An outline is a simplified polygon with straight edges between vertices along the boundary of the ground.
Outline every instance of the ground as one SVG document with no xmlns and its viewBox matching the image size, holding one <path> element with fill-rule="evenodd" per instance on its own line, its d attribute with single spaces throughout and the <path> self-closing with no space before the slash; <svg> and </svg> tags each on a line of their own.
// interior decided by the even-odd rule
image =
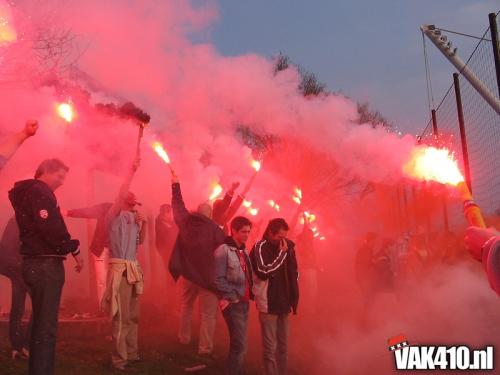
<svg viewBox="0 0 500 375">
<path fill-rule="evenodd" d="M 186 374 L 185 368 L 194 366 L 204 363 L 208 365 L 206 369 L 194 372 L 201 375 L 223 374 L 225 358 L 227 353 L 227 338 L 226 327 L 220 316 L 217 324 L 215 357 L 214 361 L 199 358 L 196 353 L 197 336 L 193 338 L 192 344 L 185 346 L 178 344 L 175 336 L 176 320 L 175 316 L 170 316 L 154 325 L 148 323 L 156 319 L 150 314 L 143 314 L 140 326 L 140 335 L 139 344 L 141 354 L 144 360 L 133 366 L 138 369 L 137 373 L 150 375 L 161 374 Z M 70 321 L 60 322 L 57 346 L 56 361 L 56 375 L 87 375 L 114 374 L 121 373 L 110 368 L 110 356 L 111 344 L 106 336 L 110 333 L 105 319 L 97 323 L 84 323 L 76 321 Z M 10 349 L 7 338 L 7 329 L 6 322 L 2 322 L 0 330 L 0 375 L 19 375 L 27 373 L 27 360 L 10 360 Z M 254 316 L 250 331 L 250 339 L 249 352 L 247 358 L 247 375 L 262 374 L 261 366 L 259 334 Z M 196 320 L 192 331 L 196 334 L 198 325 Z M 302 373 L 292 370 L 291 375 Z"/>
</svg>

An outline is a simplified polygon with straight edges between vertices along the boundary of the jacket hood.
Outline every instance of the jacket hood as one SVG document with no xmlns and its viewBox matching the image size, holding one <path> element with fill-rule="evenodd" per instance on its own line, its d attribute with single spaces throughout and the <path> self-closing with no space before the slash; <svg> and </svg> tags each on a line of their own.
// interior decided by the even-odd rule
<svg viewBox="0 0 500 375">
<path fill-rule="evenodd" d="M 29 189 L 35 185 L 40 184 L 44 184 L 44 183 L 35 179 L 29 179 L 27 180 L 19 181 L 15 183 L 14 187 L 8 192 L 9 198 L 13 205 L 17 205 L 23 198 L 25 194 Z"/>
<path fill-rule="evenodd" d="M 261 241 L 266 241 L 267 245 L 273 248 L 279 248 L 279 243 L 273 243 L 266 237 L 268 236 L 264 236 Z M 291 240 L 287 238 L 285 239 L 289 248 L 295 248 L 295 243 Z"/>
<path fill-rule="evenodd" d="M 244 250 L 246 247 L 244 243 L 241 247 L 240 246 L 239 248 L 234 240 L 231 236 L 227 236 L 224 241 L 224 245 L 225 244 L 229 246 L 240 250 Z"/>
</svg>

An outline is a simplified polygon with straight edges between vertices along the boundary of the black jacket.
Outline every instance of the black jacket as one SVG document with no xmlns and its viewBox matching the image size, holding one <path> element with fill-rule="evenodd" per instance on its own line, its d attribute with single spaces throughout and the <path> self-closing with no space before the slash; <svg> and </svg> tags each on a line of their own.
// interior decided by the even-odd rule
<svg viewBox="0 0 500 375">
<path fill-rule="evenodd" d="M 5 228 L 0 241 L 0 268 L 9 268 L 19 270 L 21 270 L 22 258 L 20 252 L 20 248 L 21 244 L 19 238 L 19 230 L 15 218 L 11 218 L 8 222 Z"/>
<path fill-rule="evenodd" d="M 216 248 L 224 242 L 225 236 L 223 231 L 212 219 L 196 213 L 191 213 L 187 210 L 183 201 L 181 192 L 180 185 L 177 183 L 172 185 L 172 207 L 174 220 L 178 227 L 179 231 L 169 263 L 169 270 L 176 281 L 181 276 L 203 288 L 215 291 L 214 280 L 214 252 Z"/>
<path fill-rule="evenodd" d="M 20 231 L 21 249 L 21 254 L 27 256 L 64 256 L 71 252 L 74 255 L 78 254 L 79 241 L 71 238 L 63 219 L 54 194 L 47 184 L 39 180 L 31 180 L 18 181 L 9 192 L 9 198 L 15 211 L 16 220 Z"/>
<path fill-rule="evenodd" d="M 261 312 L 271 314 L 288 314 L 291 310 L 296 314 L 299 300 L 298 271 L 295 249 L 295 244 L 291 241 L 287 239 L 288 251 L 280 251 L 279 245 L 273 244 L 267 240 L 263 239 L 255 244 L 250 254 L 254 276 L 254 287 L 253 287 L 257 309 Z"/>
</svg>

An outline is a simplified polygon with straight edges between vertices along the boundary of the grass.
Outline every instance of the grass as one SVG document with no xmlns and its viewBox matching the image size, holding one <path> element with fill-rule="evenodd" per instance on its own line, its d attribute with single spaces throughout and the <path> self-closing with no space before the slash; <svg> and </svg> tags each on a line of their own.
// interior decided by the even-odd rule
<svg viewBox="0 0 500 375">
<path fill-rule="evenodd" d="M 194 373 L 202 375 L 223 374 L 224 370 L 227 347 L 227 336 L 224 321 L 218 321 L 214 354 L 217 357 L 213 360 L 201 358 L 196 354 L 197 337 L 193 337 L 192 344 L 188 345 L 178 345 L 175 335 L 175 329 L 176 319 L 172 317 L 156 322 L 156 325 L 147 324 L 155 320 L 148 317 L 140 322 L 139 350 L 144 360 L 132 366 L 137 369 L 139 374 L 155 375 L 160 374 L 186 374 L 185 368 L 203 364 L 207 364 L 206 368 Z M 78 322 L 64 322 L 59 324 L 59 331 L 56 352 L 56 375 L 95 375 L 116 374 L 121 372 L 112 369 L 110 365 L 111 351 L 112 347 L 109 336 L 106 338 L 107 327 L 85 324 Z M 6 321 L 1 325 L 0 334 L 0 374 L 17 375 L 27 375 L 28 365 L 27 360 L 10 360 L 10 347 L 8 343 Z M 248 361 L 247 370 L 247 375 L 260 374 L 260 358 L 254 353 Z M 196 321 L 192 332 L 197 332 Z"/>
</svg>

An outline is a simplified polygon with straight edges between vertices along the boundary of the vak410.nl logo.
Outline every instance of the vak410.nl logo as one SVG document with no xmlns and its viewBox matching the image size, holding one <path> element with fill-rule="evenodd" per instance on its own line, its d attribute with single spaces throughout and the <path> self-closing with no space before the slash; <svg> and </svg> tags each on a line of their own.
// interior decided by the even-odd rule
<svg viewBox="0 0 500 375">
<path fill-rule="evenodd" d="M 400 335 L 392 337 L 388 341 L 388 348 L 394 355 L 397 370 L 494 370 L 494 365 L 493 361 L 494 353 L 493 346 L 487 346 L 481 349 L 472 349 L 467 346 L 448 346 L 426 345 L 411 345 L 405 335 Z"/>
</svg>

